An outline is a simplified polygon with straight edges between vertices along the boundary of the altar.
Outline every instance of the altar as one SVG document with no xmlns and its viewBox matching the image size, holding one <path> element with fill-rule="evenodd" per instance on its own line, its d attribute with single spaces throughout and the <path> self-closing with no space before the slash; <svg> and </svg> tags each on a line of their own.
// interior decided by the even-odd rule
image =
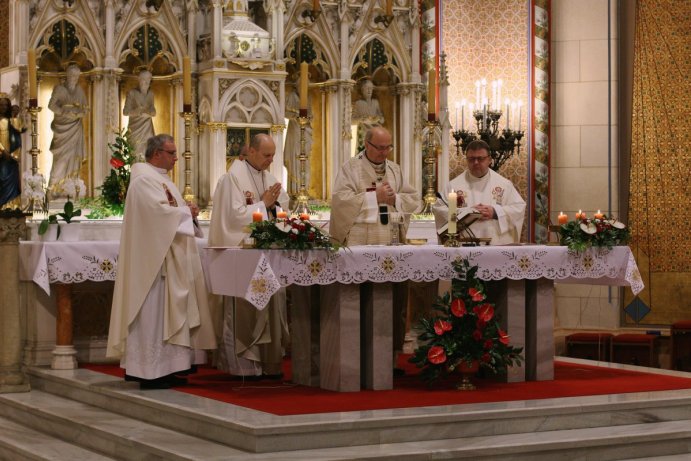
<svg viewBox="0 0 691 461">
<path fill-rule="evenodd" d="M 525 364 L 510 369 L 506 379 L 512 381 L 552 379 L 554 347 L 553 334 L 553 282 L 630 286 L 635 294 L 644 288 L 634 258 L 628 247 L 594 249 L 578 254 L 560 246 L 523 245 L 484 247 L 450 248 L 434 245 L 404 246 L 368 246 L 345 248 L 335 252 L 323 250 L 298 251 L 209 248 L 201 251 L 210 292 L 243 297 L 259 309 L 264 308 L 272 295 L 281 287 L 289 287 L 293 292 L 292 321 L 292 349 L 293 374 L 295 382 L 341 391 L 353 391 L 362 388 L 387 389 L 392 387 L 391 314 L 391 282 L 449 280 L 455 275 L 450 262 L 459 257 L 468 258 L 471 264 L 479 266 L 478 275 L 483 280 L 495 282 L 493 299 L 514 345 L 524 347 Z M 70 368 L 76 366 L 71 336 L 70 285 L 81 282 L 114 280 L 117 268 L 118 241 L 87 241 L 83 242 L 20 242 L 20 280 L 33 282 L 47 293 L 53 286 L 58 292 L 57 345 L 53 353 L 55 367 Z"/>
</svg>

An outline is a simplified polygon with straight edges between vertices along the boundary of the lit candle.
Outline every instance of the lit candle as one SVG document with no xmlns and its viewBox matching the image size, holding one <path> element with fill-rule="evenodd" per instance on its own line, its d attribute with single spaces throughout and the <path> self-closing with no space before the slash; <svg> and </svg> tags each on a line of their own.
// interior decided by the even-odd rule
<svg viewBox="0 0 691 461">
<path fill-rule="evenodd" d="M 436 121 L 436 74 L 434 68 L 428 72 L 428 121 Z"/>
<path fill-rule="evenodd" d="M 523 105 L 522 101 L 518 101 L 518 124 L 517 131 L 520 131 L 521 129 L 521 125 L 522 109 L 522 105 Z"/>
<path fill-rule="evenodd" d="M 506 129 L 509 130 L 511 129 L 510 122 L 510 99 L 507 98 L 505 101 L 506 109 Z"/>
<path fill-rule="evenodd" d="M 263 221 L 263 215 L 259 208 L 257 208 L 255 212 L 252 213 L 252 221 L 255 222 L 259 222 Z"/>
<path fill-rule="evenodd" d="M 568 216 L 562 212 L 560 212 L 560 214 L 558 216 L 558 224 L 561 225 L 566 224 L 568 221 Z"/>
<path fill-rule="evenodd" d="M 29 100 L 37 100 L 37 78 L 36 53 L 34 48 L 32 48 L 27 51 L 27 65 L 29 85 Z"/>
<path fill-rule="evenodd" d="M 455 126 L 454 128 L 457 132 L 458 130 L 458 116 L 459 108 L 461 108 L 461 103 L 458 101 L 456 101 L 455 106 Z"/>
<path fill-rule="evenodd" d="M 580 220 L 585 219 L 585 213 L 581 212 L 583 211 L 579 209 L 579 210 L 575 217 L 576 220 Z"/>
<path fill-rule="evenodd" d="M 501 101 L 501 91 L 503 83 L 502 79 L 498 79 L 497 82 L 497 94 L 496 105 L 498 111 L 500 109 Z"/>
<path fill-rule="evenodd" d="M 183 104 L 186 108 L 185 111 L 191 111 L 192 96 L 191 81 L 191 64 L 189 56 L 183 56 Z"/>
<path fill-rule="evenodd" d="M 481 92 L 480 88 L 481 86 L 481 82 L 480 80 L 476 80 L 475 82 L 476 92 L 476 97 L 475 106 L 478 107 L 480 106 L 481 102 Z"/>
<path fill-rule="evenodd" d="M 393 16 L 393 0 L 387 0 L 386 3 L 386 15 L 389 16 Z"/>
<path fill-rule="evenodd" d="M 307 116 L 308 98 L 308 63 L 303 61 L 300 65 L 300 79 L 299 102 L 300 116 Z"/>
<path fill-rule="evenodd" d="M 309 214 L 305 213 L 300 213 L 299 218 L 300 220 L 305 221 L 309 220 Z"/>
<path fill-rule="evenodd" d="M 457 193 L 452 189 L 448 196 L 448 234 L 456 234 L 457 230 L 456 211 L 457 213 Z"/>
<path fill-rule="evenodd" d="M 594 218 L 597 219 L 603 219 L 604 216 L 602 212 L 601 214 L 601 210 L 598 210 L 597 213 L 594 214 Z"/>
<path fill-rule="evenodd" d="M 490 108 L 494 108 L 498 106 L 497 95 L 497 81 L 492 81 L 491 83 L 492 93 L 492 97 L 491 104 Z"/>
<path fill-rule="evenodd" d="M 487 97 L 486 92 L 487 80 L 483 78 L 481 81 L 481 102 L 482 104 L 486 104 L 486 101 Z"/>
<path fill-rule="evenodd" d="M 276 213 L 277 219 L 286 219 L 287 217 L 287 212 L 282 209 L 281 207 L 277 207 L 277 215 Z"/>
<path fill-rule="evenodd" d="M 466 101 L 464 98 L 461 102 L 461 128 L 463 131 L 465 130 L 464 115 L 466 103 Z"/>
</svg>

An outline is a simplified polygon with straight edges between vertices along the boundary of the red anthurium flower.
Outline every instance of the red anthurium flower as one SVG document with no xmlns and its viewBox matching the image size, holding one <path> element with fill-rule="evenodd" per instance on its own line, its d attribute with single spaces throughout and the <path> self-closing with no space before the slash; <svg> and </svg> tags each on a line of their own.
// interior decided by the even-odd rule
<svg viewBox="0 0 691 461">
<path fill-rule="evenodd" d="M 494 309 L 492 305 L 487 303 L 481 305 L 474 308 L 473 311 L 478 317 L 481 321 L 488 322 L 493 318 L 494 314 Z"/>
<path fill-rule="evenodd" d="M 434 326 L 435 333 L 438 335 L 442 335 L 446 332 L 451 330 L 452 326 L 450 322 L 443 320 L 440 319 L 435 321 Z"/>
<path fill-rule="evenodd" d="M 484 353 L 481 357 L 481 361 L 485 363 L 489 363 L 491 359 L 490 355 L 488 353 Z"/>
<path fill-rule="evenodd" d="M 474 301 L 480 301 L 484 300 L 485 296 L 478 290 L 474 288 L 469 288 L 468 294 L 472 297 L 470 298 Z"/>
<path fill-rule="evenodd" d="M 488 350 L 492 348 L 493 344 L 493 341 L 490 339 L 486 339 L 488 340 L 485 340 L 483 348 Z"/>
<path fill-rule="evenodd" d="M 451 311 L 454 316 L 458 317 L 462 317 L 467 313 L 464 301 L 462 299 L 458 298 L 452 301 L 451 306 Z"/>
<path fill-rule="evenodd" d="M 504 331 L 498 328 L 499 340 L 502 344 L 507 345 L 509 344 L 509 335 Z"/>
<path fill-rule="evenodd" d="M 487 324 L 488 323 L 481 319 L 478 319 L 476 323 L 476 328 L 479 330 L 483 330 L 486 326 Z"/>
<path fill-rule="evenodd" d="M 472 334 L 473 339 L 477 341 L 479 341 L 481 340 L 483 336 L 481 331 L 479 330 L 474 330 Z"/>
<path fill-rule="evenodd" d="M 125 163 L 121 160 L 114 157 L 113 157 L 110 159 L 110 163 L 112 167 L 117 169 L 125 165 Z"/>
<path fill-rule="evenodd" d="M 428 350 L 427 357 L 430 363 L 437 365 L 446 362 L 447 358 L 445 352 L 443 348 L 439 346 L 433 346 Z"/>
</svg>

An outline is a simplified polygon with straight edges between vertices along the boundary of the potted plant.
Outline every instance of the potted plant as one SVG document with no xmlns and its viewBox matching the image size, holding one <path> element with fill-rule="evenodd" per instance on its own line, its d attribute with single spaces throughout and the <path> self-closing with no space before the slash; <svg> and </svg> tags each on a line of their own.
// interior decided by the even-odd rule
<svg viewBox="0 0 691 461">
<path fill-rule="evenodd" d="M 467 259 L 459 259 L 452 263 L 457 276 L 452 282 L 451 290 L 438 298 L 433 307 L 435 311 L 431 316 L 422 319 L 418 327 L 419 334 L 418 338 L 422 344 L 409 360 L 421 369 L 421 377 L 430 384 L 454 372 L 461 372 L 464 376 L 459 389 L 473 389 L 467 377 L 482 368 L 494 373 L 503 373 L 509 366 L 520 365 L 522 348 L 511 346 L 509 336 L 500 326 L 493 303 L 488 302 L 484 282 L 477 277 L 478 266 L 471 266 Z"/>
</svg>

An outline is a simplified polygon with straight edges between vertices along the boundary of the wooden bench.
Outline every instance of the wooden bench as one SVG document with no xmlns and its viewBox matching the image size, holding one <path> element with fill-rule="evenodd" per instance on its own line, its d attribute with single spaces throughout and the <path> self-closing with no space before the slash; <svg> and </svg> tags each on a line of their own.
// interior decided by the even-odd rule
<svg viewBox="0 0 691 461">
<path fill-rule="evenodd" d="M 602 361 L 610 361 L 611 340 L 614 335 L 609 333 L 586 332 L 569 334 L 565 339 L 566 349 L 566 355 L 570 357 Z"/>
<path fill-rule="evenodd" d="M 650 367 L 656 367 L 655 352 L 655 345 L 657 336 L 648 334 L 620 334 L 612 337 L 611 348 L 611 362 Z"/>
</svg>

